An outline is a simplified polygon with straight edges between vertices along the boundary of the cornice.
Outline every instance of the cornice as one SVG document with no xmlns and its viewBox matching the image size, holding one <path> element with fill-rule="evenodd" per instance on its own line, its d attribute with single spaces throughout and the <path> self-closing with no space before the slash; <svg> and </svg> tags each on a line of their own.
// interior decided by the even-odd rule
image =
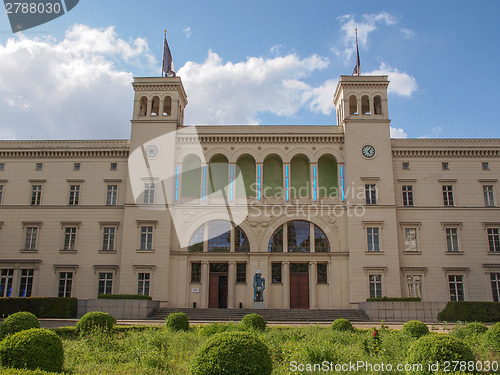
<svg viewBox="0 0 500 375">
<path fill-rule="evenodd" d="M 453 158 L 458 157 L 462 158 L 467 157 L 500 157 L 500 139 L 391 139 L 392 153 L 393 157 L 424 157 Z"/>
</svg>

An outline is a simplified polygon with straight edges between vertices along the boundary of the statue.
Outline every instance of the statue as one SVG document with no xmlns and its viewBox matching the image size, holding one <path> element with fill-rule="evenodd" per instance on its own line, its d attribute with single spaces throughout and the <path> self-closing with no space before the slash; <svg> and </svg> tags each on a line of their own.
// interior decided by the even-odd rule
<svg viewBox="0 0 500 375">
<path fill-rule="evenodd" d="M 263 293 L 265 289 L 265 280 L 262 276 L 262 271 L 259 269 L 255 272 L 253 284 L 254 290 L 254 302 L 263 302 Z"/>
</svg>

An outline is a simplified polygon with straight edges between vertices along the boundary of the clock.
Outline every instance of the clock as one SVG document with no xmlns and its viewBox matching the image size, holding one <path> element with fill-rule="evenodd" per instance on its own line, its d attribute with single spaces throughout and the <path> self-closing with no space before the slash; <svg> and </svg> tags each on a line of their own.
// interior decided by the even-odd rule
<svg viewBox="0 0 500 375">
<path fill-rule="evenodd" d="M 362 147 L 362 155 L 367 158 L 373 158 L 375 155 L 375 148 L 371 145 L 366 145 Z"/>
<path fill-rule="evenodd" d="M 156 157 L 158 155 L 159 151 L 157 146 L 153 145 L 150 145 L 146 147 L 145 152 L 146 156 L 151 159 Z"/>
</svg>

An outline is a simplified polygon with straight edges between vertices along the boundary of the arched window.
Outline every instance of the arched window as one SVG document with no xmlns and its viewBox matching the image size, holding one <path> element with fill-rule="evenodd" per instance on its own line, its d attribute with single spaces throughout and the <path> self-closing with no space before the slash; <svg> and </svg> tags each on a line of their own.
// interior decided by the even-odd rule
<svg viewBox="0 0 500 375">
<path fill-rule="evenodd" d="M 172 113 L 172 98 L 169 96 L 165 96 L 164 98 L 162 114 L 165 115 L 171 115 Z"/>
<path fill-rule="evenodd" d="M 241 174 L 243 181 L 241 185 L 236 186 L 236 191 L 237 197 L 256 197 L 256 188 L 255 184 L 256 180 L 256 166 L 254 158 L 250 155 L 244 155 L 238 158 L 236 165 L 238 173 L 242 173 Z"/>
<path fill-rule="evenodd" d="M 355 95 L 351 95 L 349 98 L 349 111 L 350 115 L 354 115 L 358 114 L 357 111 L 357 99 Z"/>
<path fill-rule="evenodd" d="M 338 184 L 337 167 L 337 163 L 336 158 L 332 156 L 327 154 L 320 157 L 318 161 L 318 193 L 319 197 L 331 197 L 338 196 Z"/>
<path fill-rule="evenodd" d="M 202 252 L 203 250 L 204 234 L 204 227 L 202 224 L 202 226 L 198 228 L 191 238 L 190 243 L 188 249 L 189 252 Z"/>
<path fill-rule="evenodd" d="M 315 247 L 315 252 L 318 253 L 326 253 L 330 251 L 329 244 L 328 240 L 325 234 L 318 226 L 314 225 Z"/>
<path fill-rule="evenodd" d="M 152 99 L 151 106 L 151 115 L 154 116 L 158 115 L 159 114 L 159 110 L 160 100 L 158 96 L 154 96 Z"/>
<path fill-rule="evenodd" d="M 146 97 L 144 96 L 143 95 L 140 99 L 139 104 L 139 115 L 141 116 L 145 116 L 147 113 L 147 103 L 148 101 Z"/>
<path fill-rule="evenodd" d="M 268 249 L 269 252 L 283 252 L 283 225 L 281 225 L 273 234 L 269 242 Z"/>
<path fill-rule="evenodd" d="M 227 186 L 229 182 L 228 169 L 228 159 L 223 155 L 219 154 L 212 157 L 209 162 L 209 193 L 218 196 L 222 197 L 223 190 L 227 196 Z"/>
<path fill-rule="evenodd" d="M 235 226 L 235 252 L 248 252 L 250 251 L 250 247 L 248 239 L 246 234 L 239 226 Z"/>
<path fill-rule="evenodd" d="M 374 114 L 382 114 L 382 100 L 381 96 L 377 95 L 374 98 Z"/>
<path fill-rule="evenodd" d="M 283 197 L 283 166 L 282 159 L 277 155 L 273 154 L 266 157 L 264 161 L 263 170 L 263 195 L 265 198 L 274 197 Z"/>
<path fill-rule="evenodd" d="M 204 243 L 206 243 L 208 252 L 229 252 L 231 248 L 231 244 L 234 240 L 235 248 L 235 252 L 250 252 L 250 245 L 246 233 L 238 226 L 234 226 L 231 222 L 224 220 L 213 220 L 202 225 L 196 230 L 191 239 L 188 249 L 189 252 L 202 252 L 204 247 Z"/>
<path fill-rule="evenodd" d="M 287 236 L 288 252 L 310 252 L 310 223 L 305 221 L 292 221 L 287 223 Z"/>
<path fill-rule="evenodd" d="M 230 252 L 231 234 L 231 223 L 227 221 L 221 220 L 216 220 L 208 222 L 208 252 Z"/>
<path fill-rule="evenodd" d="M 291 175 L 290 193 L 291 197 L 298 198 L 305 198 L 310 197 L 311 186 L 310 183 L 310 167 L 309 158 L 302 154 L 300 154 L 293 157 L 291 161 L 291 168 L 290 177 Z"/>
<path fill-rule="evenodd" d="M 185 157 L 182 163 L 181 197 L 185 197 L 196 198 L 200 198 L 201 192 L 201 159 L 196 155 L 192 154 Z"/>
<path fill-rule="evenodd" d="M 370 107 L 369 98 L 367 95 L 363 95 L 362 98 L 362 114 L 370 114 Z"/>
<path fill-rule="evenodd" d="M 273 234 L 270 239 L 268 247 L 268 252 L 283 252 L 283 244 L 287 244 L 287 252 L 298 252 L 305 253 L 312 252 L 314 246 L 314 251 L 318 253 L 325 253 L 330 252 L 329 242 L 324 232 L 316 225 L 310 222 L 301 220 L 296 220 L 294 221 L 290 221 L 285 224 L 280 226 Z M 312 229 L 314 236 L 314 241 L 312 242 L 310 238 Z M 286 237 L 284 230 L 286 224 Z"/>
</svg>

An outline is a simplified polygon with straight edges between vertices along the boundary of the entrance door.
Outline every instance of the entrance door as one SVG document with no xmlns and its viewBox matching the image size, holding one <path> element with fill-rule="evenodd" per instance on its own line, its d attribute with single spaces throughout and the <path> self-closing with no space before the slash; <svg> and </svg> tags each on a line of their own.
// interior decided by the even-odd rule
<svg viewBox="0 0 500 375">
<path fill-rule="evenodd" d="M 308 264 L 290 264 L 290 308 L 309 309 L 309 283 Z"/>
<path fill-rule="evenodd" d="M 227 308 L 228 288 L 228 282 L 227 263 L 223 263 L 219 264 L 210 264 L 209 287 L 209 301 L 208 308 Z"/>
</svg>

